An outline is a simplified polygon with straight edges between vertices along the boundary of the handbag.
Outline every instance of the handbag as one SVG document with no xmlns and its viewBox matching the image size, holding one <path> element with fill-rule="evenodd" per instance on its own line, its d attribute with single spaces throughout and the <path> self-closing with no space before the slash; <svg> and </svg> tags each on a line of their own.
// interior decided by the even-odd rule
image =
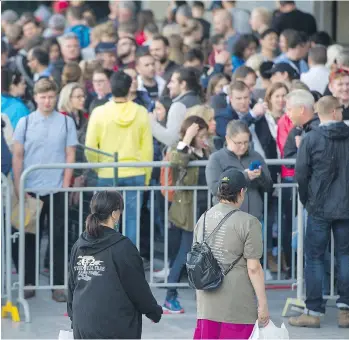
<svg viewBox="0 0 349 340">
<path fill-rule="evenodd" d="M 36 227 L 37 219 L 40 219 L 41 209 L 42 211 L 43 202 L 40 200 L 27 195 L 25 198 L 24 207 L 25 212 L 24 221 L 25 232 L 27 233 L 36 234 Z M 18 230 L 20 229 L 20 203 L 16 195 L 17 194 L 13 194 L 12 199 L 13 205 L 12 203 L 11 219 L 11 223 L 14 228 Z"/>
<path fill-rule="evenodd" d="M 186 265 L 188 276 L 189 286 L 197 290 L 213 290 L 218 288 L 222 283 L 224 278 L 241 258 L 242 254 L 231 264 L 227 270 L 223 271 L 221 266 L 214 256 L 210 247 L 207 242 L 220 228 L 228 218 L 238 210 L 233 210 L 224 216 L 215 229 L 204 239 L 205 230 L 206 212 L 205 212 L 203 220 L 203 240 L 201 243 L 197 242 L 194 243 L 191 250 L 187 255 L 187 260 Z"/>
</svg>

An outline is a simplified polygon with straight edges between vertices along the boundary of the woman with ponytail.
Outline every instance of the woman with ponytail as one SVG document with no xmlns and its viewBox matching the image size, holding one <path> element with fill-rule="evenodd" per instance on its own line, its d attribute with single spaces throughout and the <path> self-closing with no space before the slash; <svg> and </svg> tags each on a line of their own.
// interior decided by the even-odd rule
<svg viewBox="0 0 349 340">
<path fill-rule="evenodd" d="M 162 309 L 157 303 L 145 278 L 142 260 L 137 249 L 129 239 L 118 232 L 116 227 L 124 207 L 122 196 L 117 191 L 102 191 L 95 194 L 92 198 L 90 205 L 91 212 L 86 221 L 86 229 L 75 244 L 72 250 L 69 268 L 68 297 L 68 314 L 72 322 L 72 327 L 75 339 L 104 339 L 108 338 L 117 339 L 140 339 L 142 331 L 142 314 L 157 324 L 161 320 Z"/>
</svg>

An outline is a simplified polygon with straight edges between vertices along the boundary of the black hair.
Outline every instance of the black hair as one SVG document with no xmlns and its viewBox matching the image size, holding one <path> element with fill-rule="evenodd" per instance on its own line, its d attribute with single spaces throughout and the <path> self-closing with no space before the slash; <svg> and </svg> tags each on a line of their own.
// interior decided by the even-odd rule
<svg viewBox="0 0 349 340">
<path fill-rule="evenodd" d="M 34 49 L 33 47 L 31 54 L 32 54 L 32 58 L 37 59 L 40 64 L 44 66 L 48 66 L 49 64 L 49 54 L 47 51 L 40 47 L 35 47 Z"/>
<path fill-rule="evenodd" d="M 17 85 L 21 82 L 22 78 L 22 74 L 17 70 L 10 70 L 12 69 L 6 67 L 2 67 L 1 70 L 1 92 L 7 94 L 9 94 L 11 85 Z"/>
<path fill-rule="evenodd" d="M 271 28 L 269 28 L 265 30 L 260 34 L 260 40 L 262 40 L 268 35 L 273 33 L 277 35 L 278 35 L 278 32 L 275 30 Z"/>
<path fill-rule="evenodd" d="M 315 33 L 310 37 L 310 42 L 312 42 L 317 45 L 322 45 L 326 47 L 330 46 L 332 43 L 333 42 L 332 39 L 328 33 L 324 31 L 320 31 Z"/>
<path fill-rule="evenodd" d="M 313 90 L 314 91 L 310 91 L 313 96 L 315 103 L 318 101 L 319 101 L 320 98 L 322 98 L 322 94 L 317 91 Z"/>
<path fill-rule="evenodd" d="M 118 211 L 122 212 L 124 208 L 123 198 L 122 198 L 121 194 L 116 191 L 102 191 L 94 194 L 92 198 L 90 203 L 90 207 L 91 213 L 87 216 L 86 223 L 86 231 L 90 236 L 97 237 L 101 235 L 103 228 L 101 224 L 109 219 L 113 211 Z"/>
<path fill-rule="evenodd" d="M 205 6 L 203 2 L 201 1 L 193 1 L 192 3 L 192 7 L 199 7 L 204 10 L 205 8 Z"/>
<path fill-rule="evenodd" d="M 166 47 L 169 47 L 170 46 L 169 41 L 165 36 L 161 35 L 157 35 L 153 37 L 152 41 L 162 41 Z"/>
<path fill-rule="evenodd" d="M 132 82 L 132 78 L 127 74 L 123 71 L 117 71 L 112 75 L 111 79 L 111 83 L 112 95 L 117 98 L 122 98 L 127 96 L 129 92 Z"/>
<path fill-rule="evenodd" d="M 202 89 L 200 83 L 200 73 L 196 68 L 190 67 L 182 67 L 180 68 L 173 73 L 175 73 L 179 75 L 179 82 L 185 81 L 186 83 L 186 89 L 189 91 L 194 91 L 197 95 L 202 95 Z"/>
<path fill-rule="evenodd" d="M 4 54 L 8 52 L 8 47 L 6 42 L 2 39 L 1 40 L 1 54 Z"/>
<path fill-rule="evenodd" d="M 217 196 L 218 200 L 220 201 L 222 200 L 234 203 L 237 203 L 239 197 L 240 191 L 236 192 L 232 192 L 229 183 L 221 183 L 219 186 Z"/>
<path fill-rule="evenodd" d="M 234 47 L 234 55 L 241 59 L 243 59 L 244 52 L 247 47 L 252 43 L 256 43 L 257 47 L 259 46 L 259 42 L 257 38 L 252 34 L 244 34 L 238 39 Z"/>
<path fill-rule="evenodd" d="M 152 57 L 149 51 L 149 49 L 145 48 L 138 48 L 136 52 L 136 61 L 137 65 L 140 59 L 141 58 L 146 56 L 151 57 Z"/>
<path fill-rule="evenodd" d="M 210 39 L 211 46 L 212 45 L 217 45 L 222 39 L 225 40 L 225 38 L 223 34 L 215 34 L 217 35 L 213 35 Z"/>
<path fill-rule="evenodd" d="M 42 46 L 41 47 L 45 49 L 48 53 L 50 52 L 50 48 L 54 45 L 57 45 L 59 48 L 60 51 L 60 45 L 56 37 L 48 37 L 50 38 L 46 38 L 42 44 Z"/>
<path fill-rule="evenodd" d="M 192 48 L 194 49 L 190 49 L 184 56 L 184 62 L 188 62 L 187 61 L 191 62 L 195 60 L 199 60 L 201 64 L 204 62 L 204 56 L 203 52 L 200 49 L 196 48 Z"/>
<path fill-rule="evenodd" d="M 281 0 L 280 3 L 281 6 L 290 5 L 295 5 L 295 1 L 285 1 Z"/>
</svg>

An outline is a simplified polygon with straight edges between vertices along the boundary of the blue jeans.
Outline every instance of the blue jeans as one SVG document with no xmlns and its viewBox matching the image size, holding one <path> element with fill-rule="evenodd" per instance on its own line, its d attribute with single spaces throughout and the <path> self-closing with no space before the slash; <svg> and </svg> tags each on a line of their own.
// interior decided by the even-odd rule
<svg viewBox="0 0 349 340">
<path fill-rule="evenodd" d="M 143 200 L 143 191 L 140 191 L 140 204 L 137 212 L 137 191 L 126 191 L 126 198 L 124 204 L 124 211 L 126 224 L 127 225 L 123 226 L 124 230 L 124 234 L 136 245 L 137 241 L 137 215 L 139 219 Z M 139 176 L 120 178 L 118 180 L 118 187 L 137 186 L 145 186 L 145 178 L 144 174 Z M 98 178 L 97 187 L 113 187 L 113 178 Z"/>
<path fill-rule="evenodd" d="M 168 278 L 168 283 L 178 283 L 180 279 L 180 275 L 182 270 L 186 263 L 187 258 L 187 254 L 191 249 L 192 244 L 193 240 L 193 232 L 186 231 L 176 227 L 172 227 L 174 228 L 173 233 L 177 233 L 180 238 L 180 246 L 177 254 L 175 258 L 171 269 Z M 167 292 L 167 299 L 177 296 L 177 290 L 174 288 L 169 288 Z"/>
<path fill-rule="evenodd" d="M 304 246 L 306 259 L 305 272 L 306 294 L 306 308 L 312 315 L 318 315 L 325 312 L 325 307 L 323 301 L 323 283 L 325 271 L 325 255 L 330 239 L 331 227 L 334 234 L 334 246 L 336 250 L 336 256 L 338 272 L 337 276 L 338 280 L 338 290 L 339 298 L 337 301 L 337 307 L 342 308 L 349 308 L 349 220 L 325 220 L 325 219 L 308 215 L 308 221 Z"/>
</svg>

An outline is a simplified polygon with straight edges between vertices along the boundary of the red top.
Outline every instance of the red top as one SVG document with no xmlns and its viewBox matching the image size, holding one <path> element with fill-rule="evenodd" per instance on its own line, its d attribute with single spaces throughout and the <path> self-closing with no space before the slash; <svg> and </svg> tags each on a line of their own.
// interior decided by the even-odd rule
<svg viewBox="0 0 349 340">
<path fill-rule="evenodd" d="M 140 32 L 136 32 L 135 37 L 135 38 L 137 45 L 142 46 L 145 41 L 146 41 L 146 37 L 145 36 L 144 31 L 138 31 Z"/>
<path fill-rule="evenodd" d="M 289 133 L 292 129 L 294 127 L 292 122 L 286 113 L 279 120 L 277 124 L 278 128 L 277 133 L 277 145 L 280 151 L 280 152 L 282 159 L 284 156 L 284 147 Z M 289 177 L 294 177 L 295 173 L 295 169 L 290 169 L 282 165 L 281 170 L 281 176 L 282 178 Z"/>
</svg>

